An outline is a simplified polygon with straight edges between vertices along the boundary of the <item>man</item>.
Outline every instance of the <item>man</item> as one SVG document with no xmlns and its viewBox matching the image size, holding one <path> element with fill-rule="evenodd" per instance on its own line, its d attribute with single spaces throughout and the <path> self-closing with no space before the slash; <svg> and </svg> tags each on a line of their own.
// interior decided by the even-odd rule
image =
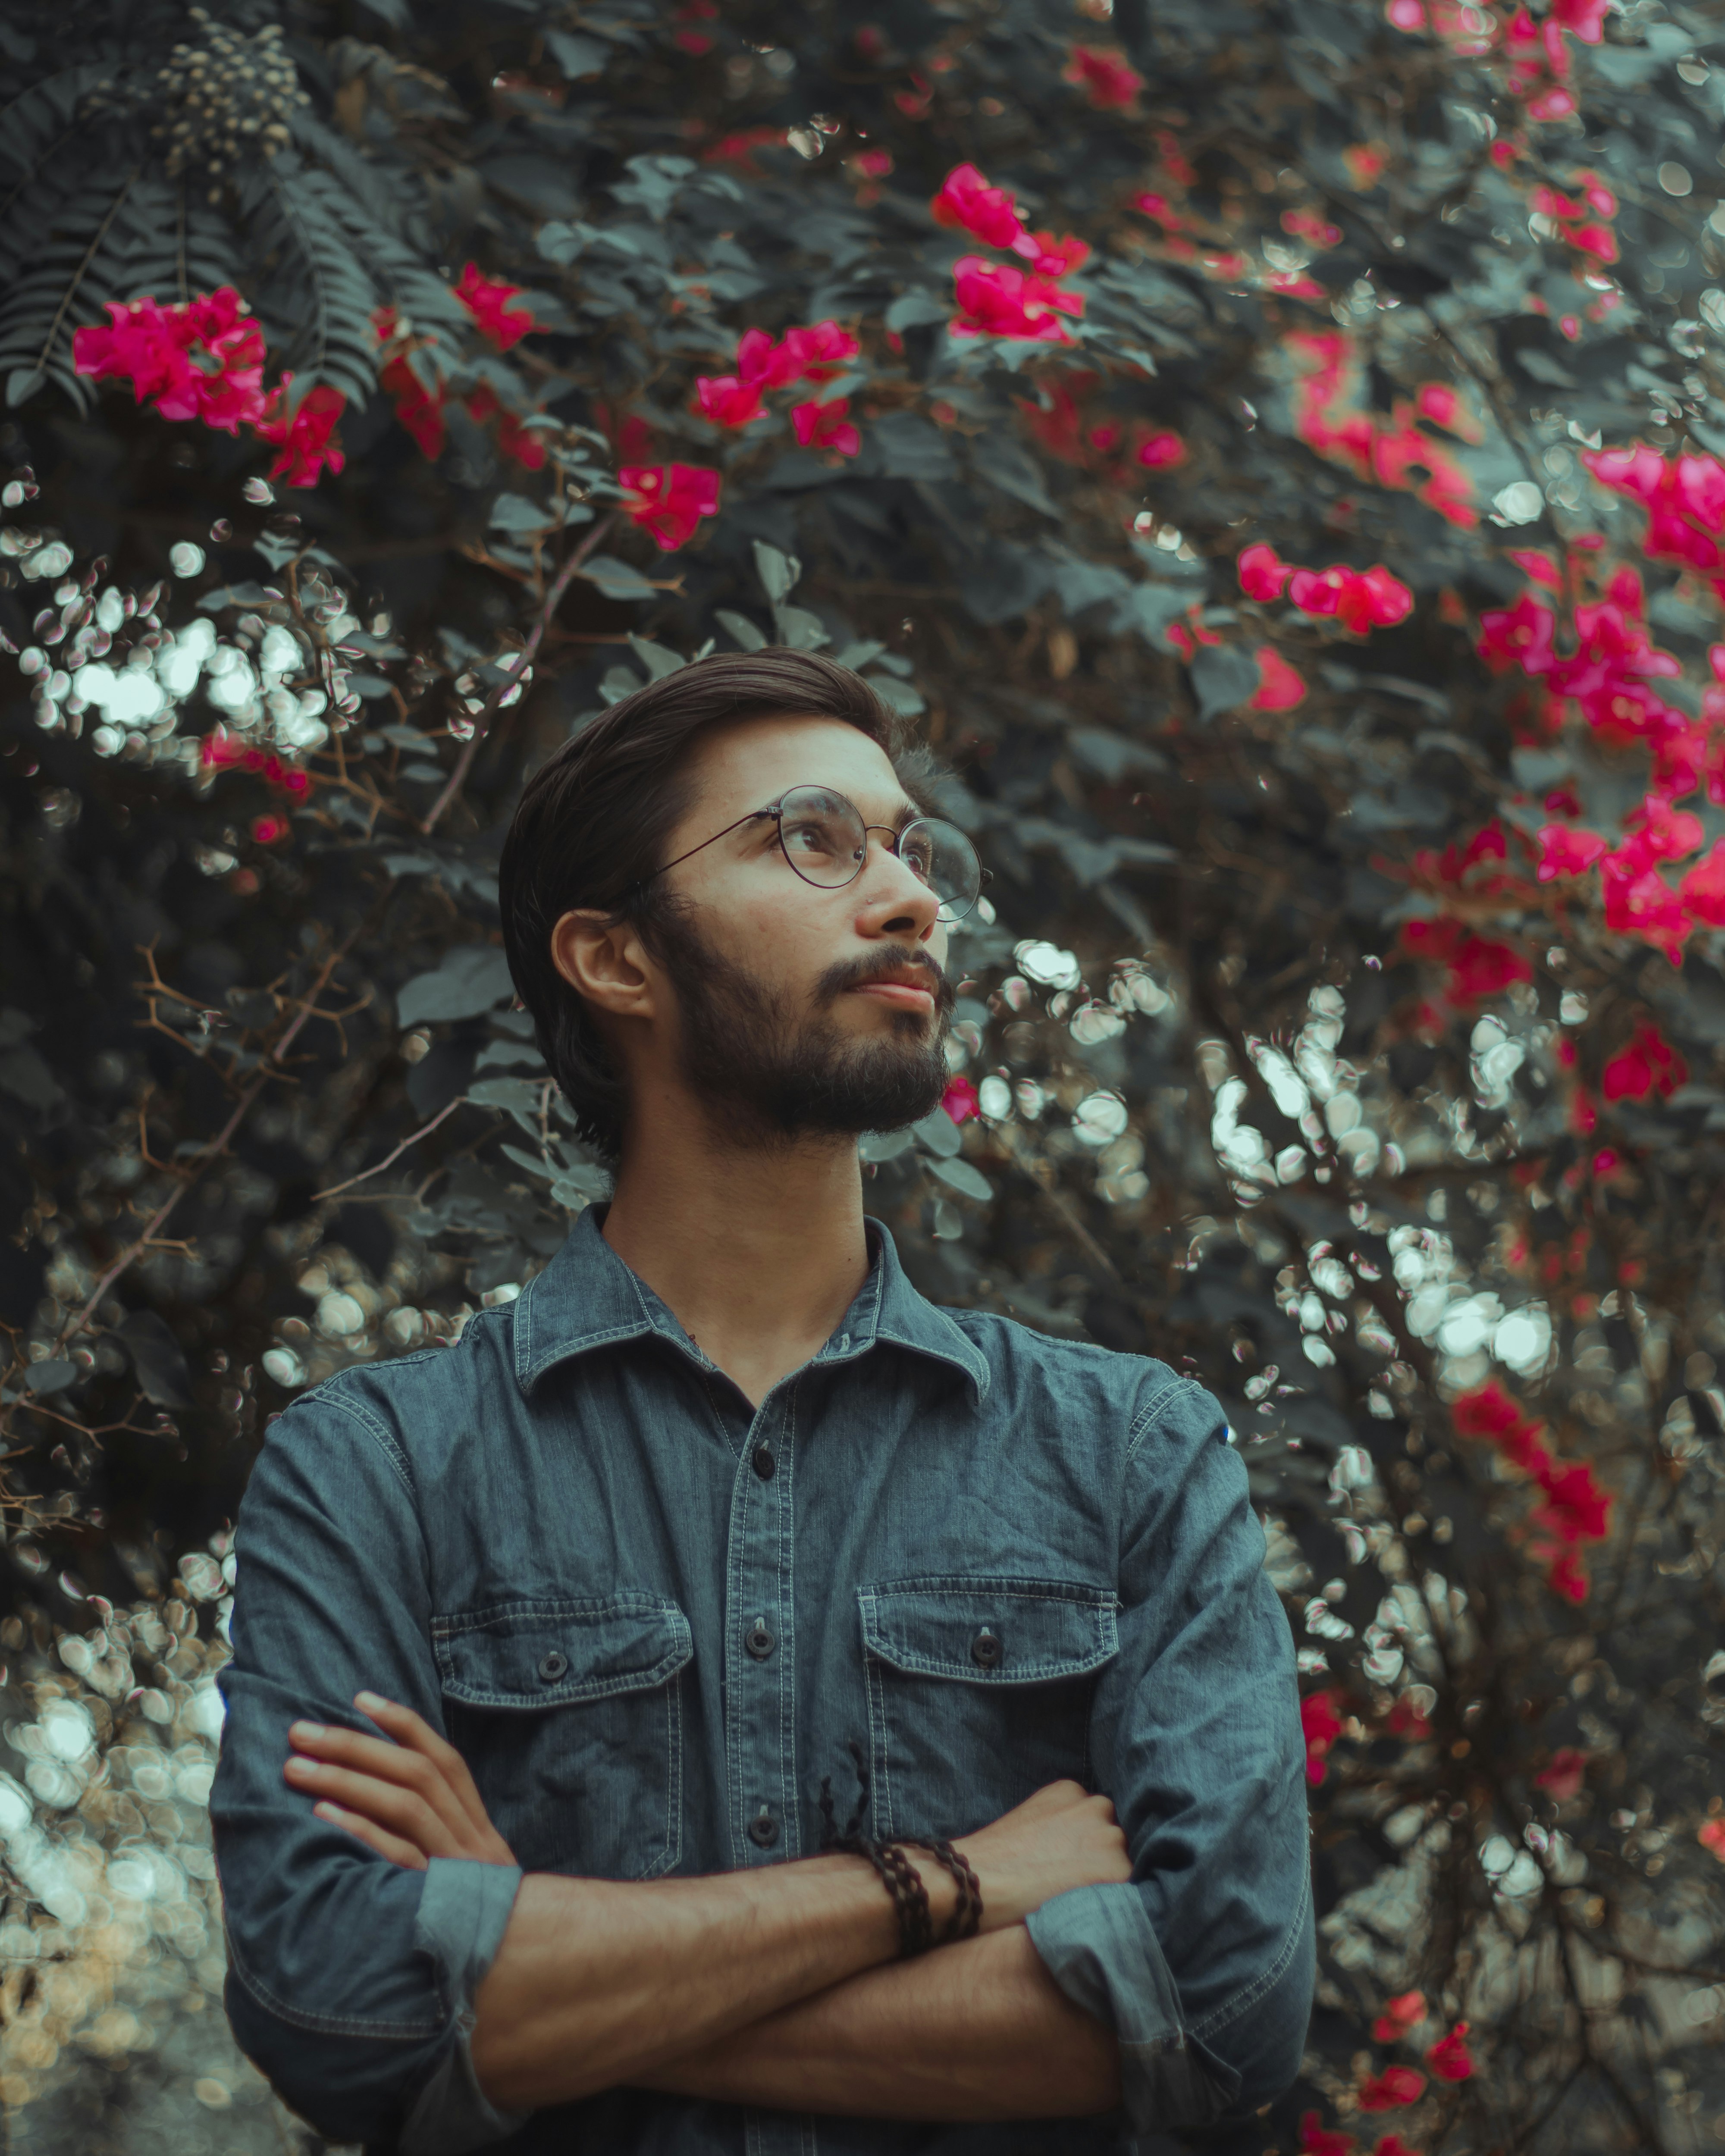
<svg viewBox="0 0 1725 2156">
<path fill-rule="evenodd" d="M 512 976 L 583 1137 L 615 1162 L 615 1187 L 515 1302 L 472 1317 L 456 1346 L 341 1372 L 275 1419 L 242 1509 L 226 1734 L 213 1805 L 229 1932 L 228 2010 L 243 2047 L 326 2136 L 435 2156 L 484 2148 L 585 2156 L 1097 2150 L 1132 2133 L 1250 2117 L 1297 2069 L 1313 1979 L 1302 1763 L 1288 1627 L 1266 1579 L 1245 1473 L 1213 1401 L 1162 1365 L 926 1302 L 863 1208 L 856 1137 L 928 1113 L 946 1084 L 947 922 L 976 901 L 980 871 L 964 834 L 925 811 L 888 715 L 860 678 L 814 654 L 708 658 L 630 696 L 557 752 L 526 788 L 503 858 L 501 907 Z"/>
</svg>

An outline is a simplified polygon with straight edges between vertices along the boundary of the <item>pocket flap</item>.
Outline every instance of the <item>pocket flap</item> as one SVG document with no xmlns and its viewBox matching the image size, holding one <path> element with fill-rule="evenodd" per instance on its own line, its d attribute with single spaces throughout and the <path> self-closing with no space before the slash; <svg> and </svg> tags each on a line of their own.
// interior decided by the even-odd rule
<svg viewBox="0 0 1725 2156">
<path fill-rule="evenodd" d="M 659 1686 L 693 1657 L 692 1638 L 687 1620 L 673 1600 L 644 1594 L 629 1593 L 609 1598 L 522 1600 L 433 1619 L 433 1639 L 444 1694 L 466 1705 L 491 1708 L 537 1709 Z"/>
<path fill-rule="evenodd" d="M 859 1589 L 864 1641 L 868 1653 L 905 1672 L 974 1683 L 1023 1684 L 1083 1676 L 1104 1666 L 1118 1652 L 1117 1598 L 1111 1590 L 1070 1583 L 1005 1577 L 947 1575 L 883 1583 Z"/>
</svg>

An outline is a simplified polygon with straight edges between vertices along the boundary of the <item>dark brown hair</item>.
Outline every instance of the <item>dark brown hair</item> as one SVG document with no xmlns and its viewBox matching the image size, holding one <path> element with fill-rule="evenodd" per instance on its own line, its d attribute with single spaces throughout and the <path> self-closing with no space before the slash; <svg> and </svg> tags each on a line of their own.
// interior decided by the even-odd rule
<svg viewBox="0 0 1725 2156">
<path fill-rule="evenodd" d="M 527 782 L 512 820 L 500 863 L 500 901 L 506 956 L 519 997 L 533 1018 L 539 1050 L 573 1111 L 579 1137 L 612 1160 L 619 1153 L 627 1108 L 626 1091 L 591 1010 L 554 967 L 548 939 L 558 918 L 574 908 L 603 908 L 614 921 L 630 920 L 653 948 L 655 925 L 675 903 L 660 879 L 640 885 L 662 861 L 667 840 L 692 799 L 688 752 L 701 732 L 716 724 L 752 716 L 822 716 L 852 725 L 883 747 L 913 796 L 927 777 L 923 757 L 908 751 L 903 723 L 860 675 L 816 653 L 773 647 L 757 653 L 718 654 L 687 665 L 623 699 L 557 749 Z"/>
</svg>

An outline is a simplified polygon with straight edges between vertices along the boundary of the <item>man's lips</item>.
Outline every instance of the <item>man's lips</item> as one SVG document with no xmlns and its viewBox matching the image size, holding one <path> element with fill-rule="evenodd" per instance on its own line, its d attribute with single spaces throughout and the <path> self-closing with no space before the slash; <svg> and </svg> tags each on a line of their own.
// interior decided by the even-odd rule
<svg viewBox="0 0 1725 2156">
<path fill-rule="evenodd" d="M 897 1008 L 924 1013 L 933 1010 L 935 1001 L 934 989 L 897 980 L 864 982 L 850 992 L 872 997 Z"/>
</svg>

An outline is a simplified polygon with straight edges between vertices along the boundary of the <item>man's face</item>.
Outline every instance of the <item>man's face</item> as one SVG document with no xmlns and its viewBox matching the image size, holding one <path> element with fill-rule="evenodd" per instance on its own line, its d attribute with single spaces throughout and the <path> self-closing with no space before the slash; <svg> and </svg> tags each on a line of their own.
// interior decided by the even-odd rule
<svg viewBox="0 0 1725 2156">
<path fill-rule="evenodd" d="M 669 860 L 798 786 L 818 785 L 847 797 L 871 826 L 867 860 L 853 882 L 834 890 L 810 885 L 791 867 L 771 818 L 747 823 L 670 870 L 664 881 L 685 906 L 654 936 L 676 998 L 678 1065 L 685 1084 L 759 1138 L 896 1127 L 931 1111 L 948 1081 L 944 1045 L 954 995 L 945 973 L 947 936 L 935 896 L 887 847 L 887 835 L 917 813 L 880 746 L 847 724 L 814 717 L 751 720 L 714 732 L 696 752 L 694 803 L 665 845 Z"/>
</svg>

